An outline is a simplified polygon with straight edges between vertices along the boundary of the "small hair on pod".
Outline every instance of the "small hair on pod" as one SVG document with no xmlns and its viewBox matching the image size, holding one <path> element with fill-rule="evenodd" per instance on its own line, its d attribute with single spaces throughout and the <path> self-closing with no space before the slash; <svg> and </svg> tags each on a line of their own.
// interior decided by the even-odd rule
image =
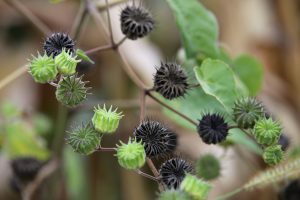
<svg viewBox="0 0 300 200">
<path fill-rule="evenodd" d="M 31 157 L 18 157 L 20 158 L 16 158 L 11 161 L 11 166 L 14 174 L 19 180 L 24 181 L 30 181 L 34 180 L 38 172 L 43 165 L 43 163 L 35 158 Z"/>
<path fill-rule="evenodd" d="M 164 162 L 161 166 L 159 170 L 160 178 L 165 185 L 168 189 L 177 189 L 179 188 L 182 181 L 185 177 L 187 173 L 192 173 L 193 171 L 192 165 L 186 161 L 180 158 L 173 158 Z"/>
<path fill-rule="evenodd" d="M 164 126 L 159 122 L 150 120 L 144 120 L 134 131 L 134 135 L 137 141 L 141 141 L 144 145 L 145 151 L 147 156 L 150 157 L 156 156 L 163 155 L 173 152 L 175 150 L 177 143 L 177 137 L 175 133 L 168 128 Z"/>
<path fill-rule="evenodd" d="M 74 45 L 75 47 L 75 43 L 68 34 L 64 33 L 53 33 L 51 36 L 47 37 L 44 43 L 43 47 L 46 52 L 47 56 L 51 56 L 52 54 L 53 58 L 60 54 L 64 48 L 71 54 L 75 52 Z"/>
<path fill-rule="evenodd" d="M 197 129 L 199 135 L 204 143 L 209 144 L 216 144 L 221 142 L 225 140 L 228 134 L 229 129 L 228 125 L 225 121 L 224 117 L 217 113 L 207 113 L 209 114 L 205 114 L 199 122 Z"/>
<path fill-rule="evenodd" d="M 156 72 L 154 75 L 154 90 L 159 93 L 165 98 L 171 100 L 179 97 L 183 97 L 186 93 L 189 85 L 187 82 L 187 75 L 183 68 L 179 65 L 178 64 L 169 62 L 165 63 L 162 62 L 159 68 L 157 68 Z"/>
<path fill-rule="evenodd" d="M 144 8 L 133 5 L 134 6 L 126 6 L 121 12 L 120 20 L 121 22 L 121 29 L 124 35 L 126 35 L 128 39 L 135 40 L 141 38 L 149 34 L 154 28 L 154 20 L 149 11 Z"/>
</svg>

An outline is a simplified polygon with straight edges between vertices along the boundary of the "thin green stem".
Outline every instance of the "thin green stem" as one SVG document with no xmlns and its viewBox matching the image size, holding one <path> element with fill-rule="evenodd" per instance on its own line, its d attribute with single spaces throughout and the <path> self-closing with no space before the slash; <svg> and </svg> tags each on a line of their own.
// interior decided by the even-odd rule
<svg viewBox="0 0 300 200">
<path fill-rule="evenodd" d="M 241 192 L 242 190 L 243 192 L 243 188 L 238 188 L 230 192 L 216 198 L 216 200 L 225 200 Z"/>
</svg>

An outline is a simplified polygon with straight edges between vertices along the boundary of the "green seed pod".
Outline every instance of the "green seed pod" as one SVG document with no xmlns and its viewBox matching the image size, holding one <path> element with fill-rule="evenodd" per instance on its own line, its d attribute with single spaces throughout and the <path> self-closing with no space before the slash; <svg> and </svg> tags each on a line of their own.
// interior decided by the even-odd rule
<svg viewBox="0 0 300 200">
<path fill-rule="evenodd" d="M 70 52 L 71 51 L 66 51 L 64 48 L 61 53 L 55 57 L 55 65 L 57 66 L 59 73 L 63 74 L 64 75 L 71 75 L 76 73 L 76 69 L 77 63 L 78 63 L 82 60 L 76 60 L 77 56 L 72 56 Z"/>
<path fill-rule="evenodd" d="M 212 186 L 209 184 L 205 182 L 190 174 L 186 174 L 186 175 L 180 186 L 180 189 L 184 191 L 188 194 L 194 198 L 198 200 L 203 200 L 207 199 L 209 191 L 210 191 Z"/>
<path fill-rule="evenodd" d="M 237 123 L 238 127 L 246 129 L 255 127 L 254 126 L 256 121 L 264 115 L 264 110 L 262 104 L 259 102 L 254 98 L 246 97 L 248 98 L 243 98 L 236 101 L 234 105 L 233 112 L 234 117 L 234 121 Z"/>
<path fill-rule="evenodd" d="M 180 190 L 179 190 L 169 189 L 171 190 L 166 190 L 160 193 L 158 199 L 159 200 L 190 200 L 190 197 L 184 192 Z"/>
<path fill-rule="evenodd" d="M 196 171 L 198 176 L 206 180 L 211 180 L 216 178 L 220 176 L 220 170 L 221 168 L 219 160 L 213 155 L 211 154 L 206 154 L 196 161 Z"/>
<path fill-rule="evenodd" d="M 101 141 L 101 137 L 90 123 L 88 123 L 88 124 L 80 126 L 70 132 L 68 132 L 69 136 L 66 140 L 68 144 L 72 147 L 74 151 L 81 154 L 88 155 L 94 152 L 100 145 Z"/>
<path fill-rule="evenodd" d="M 96 130 L 102 133 L 114 133 L 116 130 L 118 128 L 120 119 L 123 117 L 122 112 L 118 113 L 117 112 L 117 107 L 113 112 L 112 109 L 112 105 L 107 111 L 105 104 L 103 108 L 100 108 L 99 104 L 97 109 L 96 106 L 94 110 L 94 115 L 92 119 L 92 122 Z"/>
<path fill-rule="evenodd" d="M 263 158 L 265 162 L 266 163 L 270 165 L 275 165 L 279 163 L 283 158 L 283 153 L 282 149 L 280 145 L 273 145 L 275 146 L 270 146 L 264 149 L 263 156 Z"/>
<path fill-rule="evenodd" d="M 39 52 L 38 55 L 38 57 L 31 56 L 33 57 L 31 61 L 30 59 L 29 70 L 29 72 L 32 76 L 34 78 L 35 82 L 42 83 L 46 83 L 51 81 L 55 79 L 58 73 L 58 71 L 55 65 L 55 63 L 51 55 L 49 58 L 45 53 L 42 57 Z"/>
<path fill-rule="evenodd" d="M 259 120 L 255 123 L 253 134 L 256 140 L 259 144 L 267 145 L 271 145 L 277 143 L 279 139 L 279 137 L 282 131 L 281 124 L 280 126 L 279 122 L 275 121 L 274 122 L 272 118 L 267 119 L 263 118 Z"/>
<path fill-rule="evenodd" d="M 141 167 L 145 164 L 146 158 L 146 154 L 144 149 L 144 145 L 140 142 L 137 142 L 136 139 L 132 140 L 129 138 L 128 144 L 121 142 L 121 145 L 117 145 L 117 153 L 116 155 L 118 159 L 119 164 L 124 168 L 129 169 L 137 169 Z"/>
<path fill-rule="evenodd" d="M 73 76 L 67 76 L 62 78 L 59 82 L 56 91 L 56 97 L 59 102 L 66 106 L 73 107 L 79 104 L 86 99 L 88 89 L 91 89 L 84 86 L 88 82 L 83 82 L 82 79 L 83 76 L 78 77 L 75 75 L 71 75 Z"/>
</svg>

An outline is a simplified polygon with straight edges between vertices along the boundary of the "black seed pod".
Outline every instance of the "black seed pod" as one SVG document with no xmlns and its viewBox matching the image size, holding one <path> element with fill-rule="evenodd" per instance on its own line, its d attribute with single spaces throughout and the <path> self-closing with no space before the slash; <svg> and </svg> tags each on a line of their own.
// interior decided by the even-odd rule
<svg viewBox="0 0 300 200">
<path fill-rule="evenodd" d="M 281 145 L 282 150 L 285 151 L 287 150 L 290 145 L 290 141 L 289 137 L 284 134 L 281 134 L 278 141 L 278 144 Z"/>
<path fill-rule="evenodd" d="M 18 178 L 23 181 L 29 181 L 33 180 L 42 166 L 42 162 L 34 158 L 30 157 L 20 157 L 22 158 L 17 158 L 11 161 L 11 165 L 14 175 Z"/>
<path fill-rule="evenodd" d="M 283 200 L 296 200 L 300 199 L 300 180 L 294 180 L 292 181 L 282 190 L 280 194 L 280 198 L 278 199 Z"/>
<path fill-rule="evenodd" d="M 180 184 L 184 178 L 186 174 L 186 173 L 190 173 L 193 172 L 193 168 L 192 168 L 191 164 L 184 160 L 179 158 L 173 158 L 169 160 L 168 160 L 162 164 L 159 171 L 160 177 L 160 178 L 165 185 L 166 185 L 168 189 L 173 189 L 171 188 L 178 189 L 180 185 Z"/>
<path fill-rule="evenodd" d="M 199 122 L 199 124 L 197 128 L 198 133 L 202 139 L 202 141 L 206 143 L 207 144 L 216 144 L 221 142 L 225 140 L 228 134 L 229 129 L 228 125 L 225 121 L 224 117 L 219 114 L 214 113 L 216 114 L 205 114 Z"/>
<path fill-rule="evenodd" d="M 54 33 L 49 37 L 47 37 L 44 43 L 43 47 L 45 51 L 48 56 L 53 55 L 53 57 L 55 57 L 61 53 L 63 48 L 65 48 L 66 52 L 74 53 L 75 51 L 74 49 L 75 43 L 67 34 L 63 33 Z"/>
<path fill-rule="evenodd" d="M 134 134 L 135 137 L 137 141 L 142 141 L 144 145 L 145 151 L 147 156 L 150 157 L 171 153 L 176 148 L 177 142 L 177 138 L 176 134 L 167 128 L 157 121 L 145 120 L 135 129 Z"/>
<path fill-rule="evenodd" d="M 149 11 L 144 8 L 132 6 L 127 6 L 126 8 L 121 11 L 121 18 L 120 16 L 121 24 L 121 29 L 124 35 L 126 35 L 129 39 L 136 40 L 136 39 L 141 38 L 149 34 L 154 28 L 154 21 Z"/>
<path fill-rule="evenodd" d="M 161 63 L 161 65 L 157 70 L 154 76 L 154 87 L 155 91 L 159 93 L 164 97 L 167 99 L 171 100 L 175 98 L 181 97 L 185 95 L 188 87 L 187 79 L 187 75 L 180 65 L 178 65 L 175 63 Z"/>
</svg>

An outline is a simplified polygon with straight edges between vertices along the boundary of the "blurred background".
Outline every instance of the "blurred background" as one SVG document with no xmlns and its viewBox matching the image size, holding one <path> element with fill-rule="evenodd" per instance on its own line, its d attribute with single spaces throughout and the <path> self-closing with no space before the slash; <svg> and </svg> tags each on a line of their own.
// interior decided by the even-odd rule
<svg viewBox="0 0 300 200">
<path fill-rule="evenodd" d="M 264 85 L 258 97 L 272 114 L 282 122 L 285 135 L 290 139 L 289 151 L 299 145 L 300 116 L 300 22 L 300 0 L 233 0 L 229 1 L 217 0 L 200 0 L 203 4 L 215 14 L 218 20 L 220 29 L 220 44 L 234 57 L 244 53 L 248 53 L 259 59 L 264 67 Z M 25 73 L 0 90 L 1 121 L 0 188 L 0 199 L 20 199 L 20 188 L 16 187 L 10 163 L 12 158 L 18 156 L 33 155 L 46 160 L 51 156 L 51 144 L 57 132 L 59 106 L 55 97 L 55 89 L 49 85 L 35 84 L 29 74 Z M 80 156 L 66 146 L 62 149 L 63 162 L 53 163 L 56 169 L 52 176 L 41 182 L 34 199 L 55 199 L 94 200 L 98 199 L 111 200 L 151 200 L 155 198 L 158 191 L 156 183 L 121 168 L 111 152 L 97 152 L 89 156 Z M 81 63 L 77 70 L 84 75 L 84 80 L 89 80 L 92 94 L 83 105 L 69 112 L 65 129 L 69 130 L 73 125 L 90 120 L 94 105 L 105 103 L 117 106 L 125 115 L 115 136 L 103 138 L 103 146 L 112 147 L 120 140 L 126 141 L 139 122 L 139 91 L 121 68 L 122 60 L 112 51 L 95 53 L 92 57 L 96 64 Z M 222 169 L 220 177 L 212 182 L 214 186 L 209 199 L 231 190 L 244 183 L 255 174 L 266 167 L 259 157 L 237 145 L 231 148 L 224 155 L 224 150 L 217 146 L 204 145 L 197 134 L 176 125 L 166 115 L 162 115 L 161 107 L 147 98 L 147 116 L 161 120 L 177 131 L 179 139 L 178 153 L 189 160 L 194 161 L 206 152 L 210 152 L 222 159 L 221 163 Z M 170 9 L 164 0 L 144 0 L 144 5 L 151 10 L 157 22 L 157 27 L 149 37 L 134 42 L 126 41 L 120 48 L 135 70 L 147 85 L 151 86 L 155 66 L 159 66 L 161 60 L 174 60 L 181 47 L 179 32 Z M 6 1 L 0 1 L 0 81 L 25 64 L 32 54 L 42 50 L 42 46 L 45 36 L 25 17 L 17 11 Z M 58 4 L 51 4 L 46 0 L 19 0 L 25 6 L 54 32 L 63 32 L 70 33 L 74 22 L 80 9 L 80 1 L 66 0 Z M 77 47 L 85 50 L 106 44 L 103 32 L 89 15 L 85 21 L 76 43 Z M 233 199 L 253 199 L 262 200 L 277 199 L 279 194 L 288 183 L 284 183 L 277 188 L 272 187 L 253 192 L 243 193 Z M 123 37 L 120 30 L 119 17 L 121 10 L 127 3 L 111 7 L 114 34 L 117 40 Z M 104 0 L 98 0 L 99 8 L 103 10 Z M 158 167 L 161 159 L 153 159 Z M 150 173 L 146 165 L 143 170 Z M 13 122 L 18 119 L 18 127 Z"/>
</svg>

